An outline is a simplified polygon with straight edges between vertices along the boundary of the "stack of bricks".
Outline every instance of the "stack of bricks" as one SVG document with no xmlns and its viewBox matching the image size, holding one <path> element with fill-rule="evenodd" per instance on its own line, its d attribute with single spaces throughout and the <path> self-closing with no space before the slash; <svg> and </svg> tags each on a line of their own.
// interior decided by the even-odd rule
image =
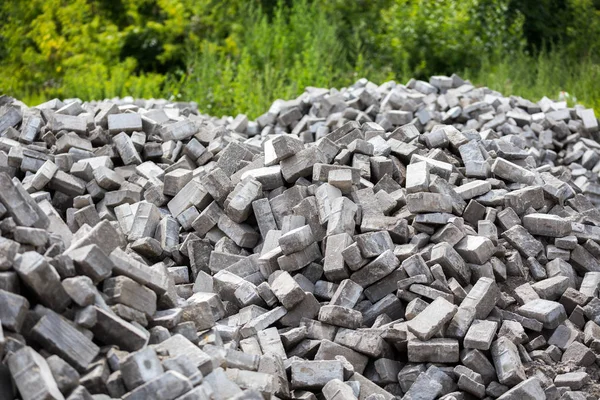
<svg viewBox="0 0 600 400">
<path fill-rule="evenodd" d="M 297 100 L 278 100 L 253 122 L 245 116 L 216 118 L 200 114 L 193 103 L 121 100 L 90 102 L 53 100 L 31 108 L 5 95 L 0 98 L 0 398 L 89 400 L 354 399 L 582 399 L 600 389 L 595 379 L 600 363 L 600 132 L 593 110 L 545 99 L 536 103 L 477 87 L 455 76 L 377 85 L 362 79 L 344 90 L 308 88 Z"/>
</svg>

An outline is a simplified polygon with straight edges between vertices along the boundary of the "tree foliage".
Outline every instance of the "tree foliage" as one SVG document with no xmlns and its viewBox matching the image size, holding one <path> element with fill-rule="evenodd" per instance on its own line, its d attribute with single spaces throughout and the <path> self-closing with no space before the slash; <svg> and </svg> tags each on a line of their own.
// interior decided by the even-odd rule
<svg viewBox="0 0 600 400">
<path fill-rule="evenodd" d="M 29 0 L 4 0 L 0 5 L 0 92 L 31 100 L 40 100 L 56 97 L 104 98 L 129 95 L 143 97 L 175 97 L 197 101 L 202 109 L 218 114 L 233 114 L 243 110 L 254 116 L 267 108 L 274 99 L 297 95 L 306 86 L 344 86 L 361 76 L 378 81 L 466 71 L 482 78 L 483 67 L 491 73 L 502 64 L 525 57 L 533 64 L 541 61 L 540 55 L 559 54 L 573 62 L 572 73 L 599 65 L 600 15 L 598 0 L 245 0 Z M 560 63 L 555 68 L 567 68 L 567 64 L 553 56 L 545 59 Z M 531 67 L 532 72 L 541 71 L 546 67 Z M 514 70 L 513 76 L 525 76 Z"/>
</svg>

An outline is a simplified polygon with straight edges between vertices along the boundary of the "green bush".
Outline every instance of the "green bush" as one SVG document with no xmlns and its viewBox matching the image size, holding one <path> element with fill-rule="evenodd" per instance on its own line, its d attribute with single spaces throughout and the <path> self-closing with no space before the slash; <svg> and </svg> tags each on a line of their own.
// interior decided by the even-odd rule
<svg viewBox="0 0 600 400">
<path fill-rule="evenodd" d="M 323 13 L 317 3 L 310 4 L 307 0 L 298 0 L 289 8 L 279 5 L 271 18 L 260 8 L 249 7 L 245 10 L 243 24 L 247 28 L 235 34 L 229 44 L 235 51 L 228 50 L 225 46 L 205 42 L 199 50 L 191 49 L 188 71 L 179 92 L 183 98 L 193 98 L 201 108 L 216 115 L 244 112 L 253 118 L 265 111 L 275 98 L 287 98 L 299 95 L 306 86 L 328 86 L 349 82 L 354 78 L 348 65 L 345 50 L 338 41 L 338 26 Z"/>
<path fill-rule="evenodd" d="M 435 73 L 450 74 L 464 68 L 475 68 L 480 65 L 481 55 L 487 55 L 495 58 L 504 56 L 520 49 L 523 42 L 520 34 L 523 20 L 520 16 L 512 19 L 508 17 L 508 0 L 397 0 L 387 9 L 381 11 L 382 30 L 377 33 L 377 48 L 388 50 L 382 53 L 387 63 L 393 65 L 395 71 L 405 79 L 413 76 L 425 78 Z"/>
<path fill-rule="evenodd" d="M 600 95 L 597 83 L 600 48 L 600 13 L 594 0 L 265 0 L 29 0 L 4 0 L 0 6 L 0 91 L 34 104 L 53 97 L 108 98 L 116 96 L 165 97 L 196 101 L 202 110 L 216 115 L 245 113 L 254 118 L 265 111 L 275 99 L 296 97 L 308 86 L 343 87 L 364 76 L 377 83 L 392 79 L 405 82 L 412 77 L 425 79 L 431 75 L 461 71 L 474 82 L 535 99 L 565 90 L 585 104 L 600 109 Z"/>
</svg>

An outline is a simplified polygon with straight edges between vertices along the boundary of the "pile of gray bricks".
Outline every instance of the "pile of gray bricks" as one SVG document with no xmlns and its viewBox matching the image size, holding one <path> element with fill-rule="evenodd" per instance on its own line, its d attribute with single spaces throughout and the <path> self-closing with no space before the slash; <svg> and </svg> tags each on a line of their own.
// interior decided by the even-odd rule
<svg viewBox="0 0 600 400">
<path fill-rule="evenodd" d="M 0 399 L 138 400 L 253 399 L 352 400 L 585 399 L 600 393 L 600 178 L 600 131 L 593 110 L 544 98 L 536 103 L 475 86 L 455 75 L 378 86 L 364 79 L 343 90 L 309 88 L 295 100 L 278 100 L 254 122 L 244 116 L 218 118 L 200 114 L 194 103 L 125 99 L 96 102 L 56 99 L 31 108 L 5 95 L 0 98 Z"/>
</svg>

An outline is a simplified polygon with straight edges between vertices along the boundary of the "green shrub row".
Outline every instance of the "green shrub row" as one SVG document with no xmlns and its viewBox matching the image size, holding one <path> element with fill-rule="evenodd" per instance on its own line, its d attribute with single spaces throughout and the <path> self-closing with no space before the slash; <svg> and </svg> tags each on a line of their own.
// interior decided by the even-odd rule
<svg viewBox="0 0 600 400">
<path fill-rule="evenodd" d="M 363 76 L 378 83 L 392 79 L 403 83 L 412 77 L 425 78 L 431 75 L 458 72 L 475 83 L 535 100 L 545 95 L 557 97 L 561 91 L 568 92 L 569 98 L 600 110 L 600 91 L 599 78 L 600 12 L 592 0 L 282 0 L 29 0 L 5 0 L 0 5 L 0 91 L 20 98 L 31 104 L 55 97 L 67 98 L 100 99 L 118 96 L 161 97 L 197 101 L 201 110 L 216 115 L 246 113 L 252 118 L 265 111 L 275 99 L 298 96 L 306 86 L 343 87 Z"/>
</svg>

